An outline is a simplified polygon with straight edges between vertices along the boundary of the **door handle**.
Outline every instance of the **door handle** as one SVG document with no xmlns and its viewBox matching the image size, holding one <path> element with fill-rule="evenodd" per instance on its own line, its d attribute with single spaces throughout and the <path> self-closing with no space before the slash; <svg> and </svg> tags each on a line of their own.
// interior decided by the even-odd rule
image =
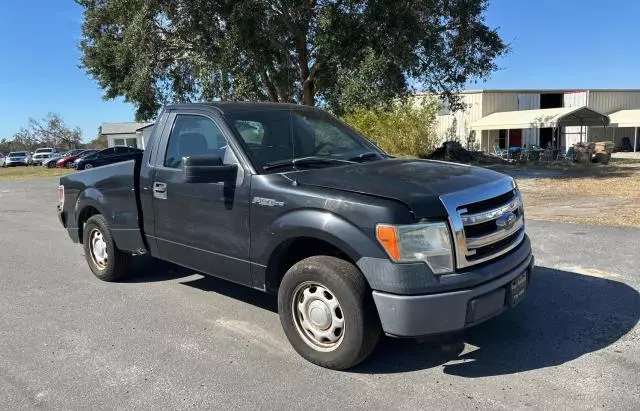
<svg viewBox="0 0 640 411">
<path fill-rule="evenodd" d="M 162 199 L 167 199 L 167 187 L 166 183 L 158 182 L 154 182 L 153 185 L 153 194 L 155 198 Z"/>
</svg>

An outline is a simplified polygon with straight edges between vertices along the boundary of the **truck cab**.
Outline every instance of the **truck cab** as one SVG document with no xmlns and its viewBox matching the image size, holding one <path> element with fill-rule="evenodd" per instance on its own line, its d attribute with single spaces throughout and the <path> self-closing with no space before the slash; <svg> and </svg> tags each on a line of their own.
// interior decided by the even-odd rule
<svg viewBox="0 0 640 411">
<path fill-rule="evenodd" d="M 59 215 L 72 240 L 83 244 L 88 265 L 97 277 L 111 282 L 129 274 L 131 256 L 146 254 L 278 296 L 278 309 L 284 332 L 296 351 L 313 363 L 336 370 L 352 367 L 370 355 L 381 334 L 408 339 L 454 333 L 478 324 L 518 304 L 525 297 L 534 262 L 527 234 L 521 196 L 513 179 L 491 170 L 443 162 L 394 158 L 358 133 L 320 109 L 283 104 L 223 103 L 170 105 L 159 115 L 144 154 L 132 161 L 101 167 L 62 177 L 59 192 Z"/>
</svg>

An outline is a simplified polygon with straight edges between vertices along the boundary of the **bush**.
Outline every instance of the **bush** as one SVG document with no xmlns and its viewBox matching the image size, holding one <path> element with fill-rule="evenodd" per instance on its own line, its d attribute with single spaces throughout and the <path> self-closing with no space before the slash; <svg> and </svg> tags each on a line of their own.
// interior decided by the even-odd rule
<svg viewBox="0 0 640 411">
<path fill-rule="evenodd" d="M 407 103 L 398 103 L 389 109 L 356 109 L 342 117 L 345 122 L 372 140 L 385 151 L 391 154 L 411 156 L 425 158 L 439 145 L 436 130 L 436 114 L 439 108 L 436 102 L 425 103 L 420 106 Z"/>
</svg>

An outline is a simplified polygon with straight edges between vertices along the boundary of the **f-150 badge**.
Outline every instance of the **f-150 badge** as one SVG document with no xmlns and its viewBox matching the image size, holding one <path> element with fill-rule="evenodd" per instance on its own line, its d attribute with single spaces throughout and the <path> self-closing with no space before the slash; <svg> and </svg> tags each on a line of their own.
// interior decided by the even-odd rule
<svg viewBox="0 0 640 411">
<path fill-rule="evenodd" d="M 281 207 L 284 206 L 284 202 L 275 200 L 275 199 L 266 198 L 258 197 L 253 197 L 252 202 L 254 204 L 271 207 L 277 206 Z"/>
</svg>

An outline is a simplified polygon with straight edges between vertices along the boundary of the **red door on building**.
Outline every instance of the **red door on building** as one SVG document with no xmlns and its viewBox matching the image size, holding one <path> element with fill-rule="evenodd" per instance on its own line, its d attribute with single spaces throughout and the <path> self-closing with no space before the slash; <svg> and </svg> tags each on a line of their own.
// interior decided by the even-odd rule
<svg viewBox="0 0 640 411">
<path fill-rule="evenodd" d="M 512 129 L 510 130 L 509 131 L 509 147 L 522 147 L 522 129 Z"/>
</svg>

